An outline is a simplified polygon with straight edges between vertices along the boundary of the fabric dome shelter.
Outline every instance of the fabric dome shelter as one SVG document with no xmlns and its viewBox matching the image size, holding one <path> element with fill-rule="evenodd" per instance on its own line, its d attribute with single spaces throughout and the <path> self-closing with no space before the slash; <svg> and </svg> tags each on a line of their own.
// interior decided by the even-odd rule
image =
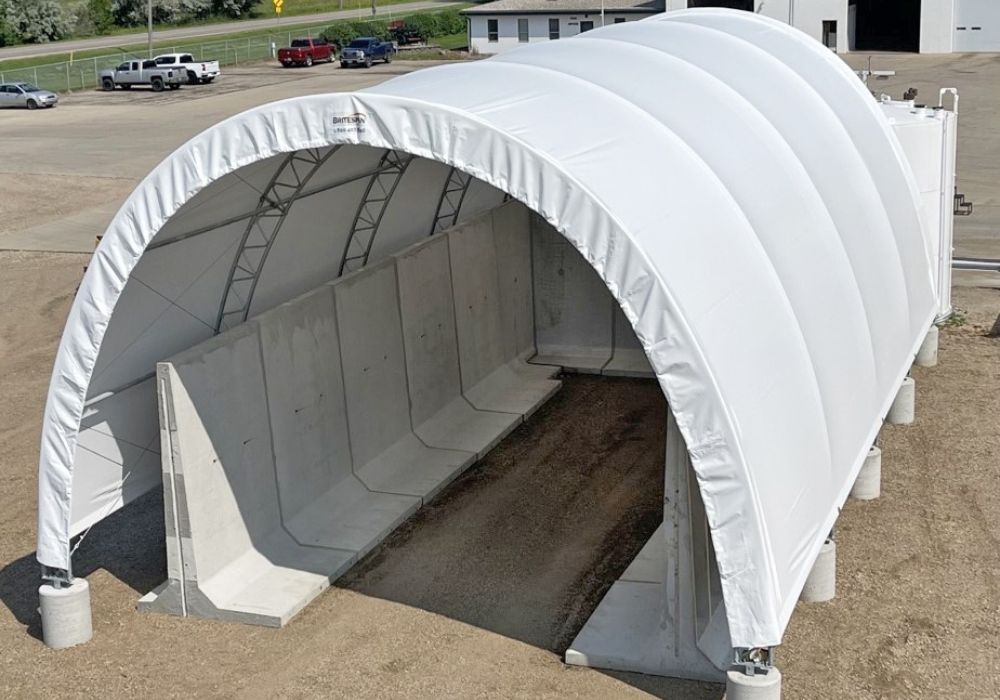
<svg viewBox="0 0 1000 700">
<path fill-rule="evenodd" d="M 259 107 L 220 123 L 180 147 L 142 182 L 114 218 L 92 260 L 66 323 L 48 395 L 40 457 L 38 560 L 47 567 L 70 570 L 70 538 L 160 482 L 154 363 L 327 280 L 387 256 L 441 226 L 513 198 L 543 217 L 586 257 L 623 309 L 648 357 L 689 448 L 711 529 L 734 646 L 749 647 L 779 643 L 808 571 L 833 523 L 936 309 L 914 182 L 895 136 L 866 89 L 836 55 L 786 25 L 744 12 L 689 10 L 607 27 L 571 39 L 537 44 L 482 61 L 425 69 L 359 92 L 301 97 Z"/>
</svg>

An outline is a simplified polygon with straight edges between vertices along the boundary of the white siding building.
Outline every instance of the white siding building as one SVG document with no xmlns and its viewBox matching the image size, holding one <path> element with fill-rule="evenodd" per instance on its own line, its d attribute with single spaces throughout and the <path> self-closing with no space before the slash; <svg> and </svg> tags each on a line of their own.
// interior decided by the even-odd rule
<svg viewBox="0 0 1000 700">
<path fill-rule="evenodd" d="M 481 54 L 494 54 L 529 43 L 565 38 L 608 24 L 641 19 L 663 11 L 665 0 L 605 0 L 603 18 L 600 0 L 499 0 L 464 10 L 468 18 L 469 50 Z"/>
<path fill-rule="evenodd" d="M 636 20 L 658 12 L 696 7 L 727 7 L 751 11 L 789 23 L 837 52 L 890 50 L 929 53 L 974 52 L 1000 52 L 1000 0 L 653 0 L 645 2 L 630 0 L 608 0 L 605 4 L 603 23 Z M 498 0 L 467 9 L 470 50 L 485 54 L 493 54 L 521 44 L 571 36 L 602 25 L 600 0 Z"/>
</svg>

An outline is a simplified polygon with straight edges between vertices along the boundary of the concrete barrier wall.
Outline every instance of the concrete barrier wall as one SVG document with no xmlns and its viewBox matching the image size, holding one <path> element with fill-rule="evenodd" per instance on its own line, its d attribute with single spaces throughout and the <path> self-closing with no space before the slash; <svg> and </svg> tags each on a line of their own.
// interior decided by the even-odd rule
<svg viewBox="0 0 1000 700">
<path fill-rule="evenodd" d="M 520 343 L 528 343 L 526 330 L 518 330 L 526 319 L 527 290 L 520 280 L 530 272 L 530 255 L 526 255 L 523 228 L 519 231 L 517 225 L 523 205 L 511 202 L 489 214 L 460 225 L 448 233 L 450 259 L 463 394 L 474 408 L 529 416 L 559 388 L 559 382 L 552 379 L 558 369 L 528 365 L 520 356 L 532 354 L 533 344 L 528 344 L 518 353 Z M 498 242 L 499 238 L 505 266 L 522 266 L 523 274 L 507 268 L 502 276 L 499 271 Z M 500 232 L 495 231 L 495 222 L 499 222 Z"/>
<path fill-rule="evenodd" d="M 178 530 L 181 537 L 190 537 L 192 533 L 212 533 L 212 537 L 200 538 L 185 563 L 200 580 L 210 580 L 252 547 L 254 541 L 281 524 L 272 466 L 272 451 L 260 351 L 255 325 L 245 325 L 224 336 L 216 337 L 160 366 L 161 391 L 166 391 L 170 415 L 169 450 L 174 484 L 200 497 L 187 500 Z"/>
<path fill-rule="evenodd" d="M 158 365 L 169 581 L 139 602 L 142 609 L 281 626 L 355 562 L 550 397 L 561 384 L 549 378 L 559 368 L 527 366 L 522 357 L 533 353 L 530 252 L 526 213 L 510 206 L 419 244 L 380 263 L 321 287 Z"/>
<path fill-rule="evenodd" d="M 413 424 L 418 426 L 429 420 L 453 400 L 461 396 L 461 382 L 455 321 L 455 309 L 452 291 L 447 236 L 434 236 L 398 255 L 396 259 L 399 294 Z"/>
<path fill-rule="evenodd" d="M 491 216 L 487 215 L 457 226 L 448 236 L 462 379 L 465 388 L 474 386 L 485 379 L 504 363 L 504 341 L 501 321 L 499 283 L 496 262 L 496 250 Z"/>
<path fill-rule="evenodd" d="M 343 379 L 333 291 L 327 284 L 290 303 L 283 304 L 257 318 L 266 385 L 267 407 L 273 438 L 274 463 L 282 511 L 289 513 L 298 512 L 324 492 L 350 476 L 352 462 L 348 432 Z"/>
<path fill-rule="evenodd" d="M 509 202 L 491 211 L 492 215 L 501 315 L 501 323 L 505 345 L 505 356 L 527 359 L 535 355 L 533 293 L 532 276 L 530 214 L 528 209 L 518 202 Z"/>
<path fill-rule="evenodd" d="M 410 430 L 406 373 L 394 262 L 390 259 L 339 281 L 335 285 L 336 304 L 344 371 L 344 385 L 354 460 L 358 468 L 378 456 L 402 435 Z"/>
<path fill-rule="evenodd" d="M 620 376 L 652 377 L 653 373 L 644 352 L 623 312 L 597 273 L 577 250 L 543 219 L 536 214 L 531 214 L 534 324 L 537 355 L 532 359 L 533 363 L 558 365 L 569 371 Z"/>
</svg>

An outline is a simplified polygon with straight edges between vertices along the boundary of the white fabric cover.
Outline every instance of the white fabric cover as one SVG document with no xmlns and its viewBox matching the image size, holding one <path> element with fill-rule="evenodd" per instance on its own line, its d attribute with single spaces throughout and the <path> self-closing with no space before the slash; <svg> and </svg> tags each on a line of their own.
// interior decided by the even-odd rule
<svg viewBox="0 0 1000 700">
<path fill-rule="evenodd" d="M 539 213 L 579 249 L 618 299 L 648 356 L 689 447 L 710 524 L 735 646 L 779 644 L 807 572 L 833 523 L 935 310 L 913 178 L 887 122 L 852 71 L 820 44 L 787 26 L 749 13 L 720 10 L 687 10 L 596 30 L 571 39 L 532 45 L 488 60 L 422 70 L 357 93 L 310 96 L 266 105 L 222 122 L 179 148 L 142 182 L 111 223 L 90 265 L 68 318 L 55 365 L 44 420 L 40 462 L 38 561 L 68 569 L 70 536 L 154 484 L 140 463 L 156 463 L 154 388 L 141 380 L 157 361 L 208 336 L 242 228 L 231 217 L 253 209 L 281 154 L 342 143 L 397 150 L 418 156 L 397 190 L 404 206 L 387 211 L 379 245 L 386 255 L 417 239 L 407 221 L 430 222 L 450 165 L 493 187 L 471 187 L 467 199 L 492 207 L 504 191 Z M 342 252 L 348 223 L 364 191 L 363 180 L 296 203 L 287 217 L 296 230 L 276 245 L 259 287 L 269 289 L 257 312 L 334 275 L 322 251 Z M 115 393 L 113 418 L 97 419 L 85 451 L 77 446 L 86 403 L 133 381 L 145 408 L 132 410 Z M 318 184 L 372 168 L 381 151 L 344 146 L 313 179 Z M 212 231 L 147 251 L 185 229 Z M 125 463 L 138 474 L 122 484 Z"/>
</svg>

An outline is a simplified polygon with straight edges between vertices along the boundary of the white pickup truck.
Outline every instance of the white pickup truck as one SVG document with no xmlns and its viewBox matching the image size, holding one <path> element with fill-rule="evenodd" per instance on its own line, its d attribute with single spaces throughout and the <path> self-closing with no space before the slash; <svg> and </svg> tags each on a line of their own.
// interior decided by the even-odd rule
<svg viewBox="0 0 1000 700">
<path fill-rule="evenodd" d="M 218 61 L 197 61 L 192 54 L 178 53 L 158 55 L 153 59 L 158 66 L 175 69 L 186 73 L 189 84 L 208 84 L 221 74 Z"/>
<path fill-rule="evenodd" d="M 131 60 L 123 63 L 113 69 L 102 70 L 99 74 L 102 88 L 107 91 L 111 91 L 118 87 L 127 90 L 134 86 L 141 85 L 148 85 L 157 93 L 167 88 L 174 90 L 178 89 L 184 81 L 183 72 L 166 67 L 157 66 L 154 60 Z"/>
</svg>

